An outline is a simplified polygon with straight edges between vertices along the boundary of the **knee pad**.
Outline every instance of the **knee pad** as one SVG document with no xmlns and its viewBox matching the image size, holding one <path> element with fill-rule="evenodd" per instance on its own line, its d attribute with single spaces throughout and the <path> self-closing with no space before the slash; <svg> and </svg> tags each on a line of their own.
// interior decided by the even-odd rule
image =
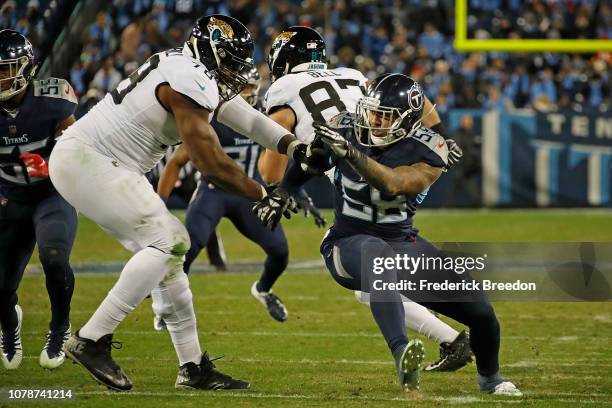
<svg viewBox="0 0 612 408">
<path fill-rule="evenodd" d="M 266 248 L 266 252 L 267 256 L 271 258 L 275 261 L 284 264 L 283 268 L 287 267 L 289 256 L 289 251 L 287 245 L 280 245 Z"/>
<path fill-rule="evenodd" d="M 40 262 L 43 266 L 46 270 L 47 267 L 54 268 L 66 266 L 68 263 L 68 252 L 63 248 L 58 247 L 44 246 L 46 247 L 41 247 L 38 251 L 40 258 Z"/>
</svg>

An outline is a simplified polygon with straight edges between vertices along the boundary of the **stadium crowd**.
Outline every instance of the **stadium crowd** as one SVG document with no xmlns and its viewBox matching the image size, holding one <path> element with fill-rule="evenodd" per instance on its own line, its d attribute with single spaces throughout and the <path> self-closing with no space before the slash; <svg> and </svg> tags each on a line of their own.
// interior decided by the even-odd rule
<svg viewBox="0 0 612 408">
<path fill-rule="evenodd" d="M 230 14 L 246 24 L 256 40 L 255 60 L 264 79 L 268 78 L 265 56 L 271 40 L 284 26 L 305 25 L 320 29 L 330 44 L 328 54 L 331 65 L 358 68 L 370 78 L 383 71 L 404 72 L 422 83 L 428 95 L 436 104 L 439 112 L 444 113 L 452 108 L 477 108 L 496 109 L 531 108 L 541 111 L 563 109 L 607 111 L 610 107 L 609 79 L 612 55 L 608 53 L 584 54 L 558 54 L 456 53 L 452 46 L 454 27 L 454 2 L 449 0 L 377 0 L 342 0 L 338 1 L 306 0 L 254 1 L 250 0 L 216 1 L 186 0 L 114 0 L 108 10 L 100 13 L 83 35 L 84 42 L 80 56 L 73 63 L 68 78 L 82 99 L 83 111 L 157 51 L 181 44 L 196 16 L 212 13 Z M 612 38 L 612 7 L 608 2 L 592 0 L 529 0 L 469 0 L 468 35 L 474 38 Z M 13 27 L 36 41 L 45 29 L 40 23 L 40 12 L 48 2 L 37 0 L 18 2 L 4 1 L 0 14 L 0 28 Z"/>
</svg>

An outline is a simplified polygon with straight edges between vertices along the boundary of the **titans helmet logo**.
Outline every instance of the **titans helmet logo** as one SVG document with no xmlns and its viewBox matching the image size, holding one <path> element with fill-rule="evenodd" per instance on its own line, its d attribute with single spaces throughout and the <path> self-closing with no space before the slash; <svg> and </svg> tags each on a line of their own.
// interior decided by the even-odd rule
<svg viewBox="0 0 612 408">
<path fill-rule="evenodd" d="M 422 90 L 419 85 L 415 83 L 410 89 L 408 93 L 408 104 L 412 110 L 418 110 L 422 109 L 424 102 L 424 98 Z"/>
</svg>

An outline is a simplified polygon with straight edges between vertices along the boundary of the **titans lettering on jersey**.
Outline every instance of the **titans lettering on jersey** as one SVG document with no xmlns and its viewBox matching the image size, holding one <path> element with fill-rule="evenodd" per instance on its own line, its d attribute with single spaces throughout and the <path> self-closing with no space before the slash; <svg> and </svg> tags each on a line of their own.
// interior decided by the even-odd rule
<svg viewBox="0 0 612 408">
<path fill-rule="evenodd" d="M 50 78 L 43 80 L 35 80 L 29 87 L 22 103 L 18 110 L 13 114 L 0 110 L 0 190 L 3 196 L 20 201 L 35 201 L 54 190 L 49 178 L 29 178 L 23 161 L 18 157 L 25 153 L 37 153 L 47 160 L 55 143 L 55 134 L 58 124 L 73 114 L 77 106 L 76 96 L 69 83 L 62 79 Z"/>
<path fill-rule="evenodd" d="M 245 172 L 249 177 L 254 179 L 261 183 L 264 183 L 257 169 L 257 162 L 262 148 L 252 140 L 244 136 L 225 125 L 217 121 L 216 117 L 212 119 L 211 124 L 218 136 L 221 145 L 226 154 L 236 162 Z"/>
<path fill-rule="evenodd" d="M 411 230 L 413 217 L 419 204 L 423 202 L 427 194 L 427 190 L 413 196 L 389 196 L 370 186 L 362 177 L 358 175 L 348 163 L 342 161 L 337 164 L 334 176 L 335 194 L 335 219 L 333 229 L 335 233 L 341 236 L 360 234 L 370 234 L 386 240 L 405 240 Z M 435 132 L 425 127 L 418 128 L 412 136 L 401 140 L 383 149 L 363 147 L 356 142 L 352 126 L 346 124 L 352 120 L 352 115 L 345 115 L 342 121 L 345 126 L 338 130 L 361 151 L 379 163 L 392 168 L 411 165 L 421 162 L 437 167 L 444 167 L 447 159 L 448 151 L 443 138 Z"/>
</svg>

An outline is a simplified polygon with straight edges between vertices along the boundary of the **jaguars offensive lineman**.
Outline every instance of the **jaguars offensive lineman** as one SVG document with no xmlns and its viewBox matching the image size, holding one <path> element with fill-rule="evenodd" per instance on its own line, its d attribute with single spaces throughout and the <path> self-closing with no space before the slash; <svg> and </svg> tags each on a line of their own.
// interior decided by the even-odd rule
<svg viewBox="0 0 612 408">
<path fill-rule="evenodd" d="M 34 80 L 36 65 L 32 46 L 26 37 L 13 30 L 1 30 L 0 35 L 0 292 L 1 358 L 5 369 L 17 369 L 21 363 L 23 352 L 21 342 L 22 310 L 18 304 L 17 290 L 36 243 L 44 273 L 51 306 L 51 319 L 46 341 L 39 358 L 40 365 L 51 370 L 62 364 L 66 357 L 61 347 L 70 335 L 69 311 L 74 287 L 74 276 L 68 260 L 76 234 L 77 218 L 75 210 L 57 193 L 49 179 L 47 161 L 58 136 L 75 121 L 74 112 L 77 106 L 76 96 L 69 83 L 62 79 Z"/>
<path fill-rule="evenodd" d="M 250 384 L 217 372 L 207 353 L 201 354 L 189 281 L 183 270 L 184 256 L 190 246 L 188 234 L 184 226 L 166 207 L 144 175 L 160 160 L 169 146 L 183 143 L 195 167 L 218 186 L 252 200 L 258 200 L 268 194 L 263 186 L 250 178 L 223 150 L 209 123 L 214 114 L 218 120 L 267 147 L 287 154 L 305 165 L 316 156 L 316 152 L 306 159 L 305 145 L 280 126 L 236 96 L 247 83 L 246 74 L 252 69 L 253 41 L 249 31 L 238 20 L 222 15 L 209 15 L 197 21 L 184 47 L 157 53 L 67 130 L 54 149 L 49 162 L 50 176 L 59 193 L 80 212 L 97 223 L 134 253 L 123 269 L 117 282 L 90 319 L 65 344 L 66 355 L 86 369 L 97 381 L 110 388 L 121 391 L 132 389 L 132 382 L 111 357 L 112 335 L 120 323 L 150 292 L 155 310 L 165 321 L 180 364 L 175 386 L 179 388 L 212 389 L 245 389 Z M 175 119 L 177 133 L 164 134 L 162 130 L 170 115 Z M 288 195 L 281 200 L 283 208 L 288 209 L 290 201 Z"/>
<path fill-rule="evenodd" d="M 314 144 L 323 143 L 333 151 L 335 195 L 335 222 L 321 243 L 321 252 L 332 276 L 344 288 L 371 293 L 370 309 L 393 356 L 401 385 L 406 389 L 419 389 L 419 369 L 424 357 L 424 349 L 421 340 L 408 340 L 404 323 L 403 296 L 467 325 L 471 330 L 470 343 L 476 359 L 480 391 L 497 395 L 522 396 L 521 392 L 510 382 L 500 377 L 498 356 L 500 340 L 500 328 L 492 306 L 483 291 L 416 291 L 395 289 L 395 283 L 416 279 L 400 267 L 392 266 L 382 275 L 374 271 L 369 257 L 394 260 L 397 256 L 444 258 L 444 254 L 420 236 L 412 224 L 417 207 L 424 199 L 430 186 L 439 178 L 448 162 L 448 148 L 443 137 L 421 124 L 425 96 L 419 84 L 407 76 L 399 74 L 386 74 L 376 78 L 368 87 L 367 93 L 359 100 L 354 114 L 346 112 L 339 114 L 328 123 L 316 123 Z M 296 166 L 292 166 L 277 191 L 265 198 L 253 208 L 265 224 L 274 225 L 282 216 L 275 208 L 275 195 L 285 188 L 291 191 L 309 177 Z M 472 278 L 438 266 L 424 270 L 428 282 L 471 282 Z"/>
<path fill-rule="evenodd" d="M 282 228 L 271 231 L 261 224 L 251 210 L 253 202 L 234 194 L 226 192 L 203 176 L 188 207 L 185 222 L 191 243 L 191 247 L 186 255 L 184 269 L 188 274 L 192 264 L 209 240 L 222 217 L 228 218 L 244 236 L 261 247 L 267 255 L 260 280 L 253 283 L 251 293 L 267 310 L 271 317 L 280 322 L 284 322 L 288 316 L 287 310 L 279 297 L 272 293 L 272 287 L 288 265 L 288 244 Z M 253 179 L 263 184 L 263 181 L 257 169 L 257 163 L 261 149 L 259 145 L 213 118 L 211 125 L 217 134 L 224 151 Z M 190 157 L 181 145 L 168 161 L 159 180 L 157 192 L 163 199 L 167 199 L 172 191 L 182 167 L 188 163 Z M 257 107 L 260 84 L 258 71 L 254 68 L 248 75 L 248 83 L 240 95 L 252 106 Z M 166 329 L 162 318 L 156 316 L 154 326 L 156 330 Z M 318 210 L 311 206 L 310 211 L 318 215 Z"/>
<path fill-rule="evenodd" d="M 366 78 L 359 71 L 348 68 L 327 69 L 325 62 L 325 41 L 315 30 L 306 27 L 296 26 L 287 29 L 279 34 L 273 42 L 268 58 L 268 63 L 271 74 L 272 83 L 265 97 L 265 107 L 270 117 L 290 131 L 294 132 L 299 139 L 308 143 L 314 139 L 313 122 L 324 122 L 343 111 L 354 112 L 357 102 L 363 95 L 366 85 Z M 472 359 L 467 333 L 458 332 L 418 304 L 406 300 L 404 304 L 405 308 L 407 326 L 440 344 L 440 359 L 427 367 L 426 371 L 454 371 L 466 365 Z M 262 176 L 267 183 L 280 181 L 288 164 L 285 156 L 272 152 L 265 152 L 260 161 Z M 426 98 L 424 109 L 427 113 L 425 125 L 442 134 L 446 132 L 433 106 Z M 461 152 L 453 141 L 449 139 L 448 144 L 450 149 L 449 164 L 456 162 L 461 157 Z M 358 301 L 368 304 L 367 294 L 356 292 Z"/>
</svg>

